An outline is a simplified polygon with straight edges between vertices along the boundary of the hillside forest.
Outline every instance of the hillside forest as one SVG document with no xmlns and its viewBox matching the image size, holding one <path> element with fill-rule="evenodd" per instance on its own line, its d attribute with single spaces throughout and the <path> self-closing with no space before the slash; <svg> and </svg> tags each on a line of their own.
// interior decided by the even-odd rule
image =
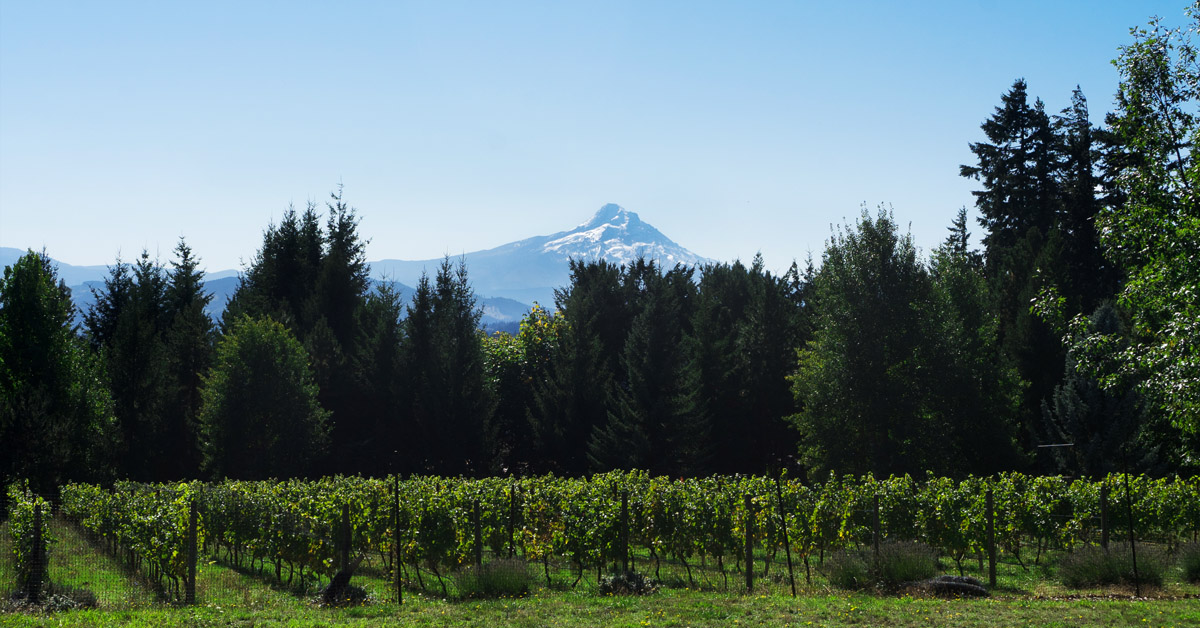
<svg viewBox="0 0 1200 628">
<path fill-rule="evenodd" d="M 1012 83 L 970 142 L 974 159 L 959 172 L 976 183 L 981 249 L 972 248 L 966 208 L 948 212 L 946 240 L 930 252 L 919 251 L 890 208 L 863 208 L 857 217 L 833 231 L 820 257 L 775 275 L 758 259 L 693 268 L 573 260 L 568 284 L 526 316 L 517 334 L 483 334 L 468 268 L 450 258 L 418 283 L 411 300 L 370 280 L 358 215 L 337 189 L 323 208 L 313 203 L 269 225 L 220 321 L 209 318 L 200 257 L 181 238 L 171 259 L 116 260 L 88 311 L 76 312 L 47 255 L 32 251 L 4 270 L 0 286 L 0 485 L 24 477 L 41 493 L 71 481 L 316 477 L 330 474 L 569 475 L 633 468 L 675 477 L 788 470 L 811 478 L 837 473 L 977 475 L 1009 470 L 1099 477 L 1111 471 L 1194 475 L 1200 467 L 1200 172 L 1193 148 L 1200 139 L 1200 70 L 1190 33 L 1151 22 L 1120 49 L 1114 110 L 1097 126 L 1078 87 L 1064 111 L 1047 111 L 1022 79 Z"/>
</svg>

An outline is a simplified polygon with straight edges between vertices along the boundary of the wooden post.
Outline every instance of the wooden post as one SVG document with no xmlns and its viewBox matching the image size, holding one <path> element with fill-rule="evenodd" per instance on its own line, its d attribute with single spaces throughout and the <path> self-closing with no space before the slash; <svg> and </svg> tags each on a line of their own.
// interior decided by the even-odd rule
<svg viewBox="0 0 1200 628">
<path fill-rule="evenodd" d="M 194 499 L 189 505 L 189 519 L 186 543 L 187 558 L 187 575 L 185 585 L 185 603 L 193 606 L 196 602 L 196 574 L 198 554 L 197 515 L 197 508 Z"/>
<path fill-rule="evenodd" d="M 1100 490 L 1100 515 L 1101 537 L 1101 547 L 1108 550 L 1109 540 L 1108 503 L 1109 488 L 1106 480 L 1102 482 Z"/>
<path fill-rule="evenodd" d="M 395 549 L 394 570 L 395 586 L 399 605 L 403 605 L 403 594 L 401 574 L 401 558 L 400 527 L 400 505 L 399 478 L 398 474 L 394 476 L 394 543 Z"/>
<path fill-rule="evenodd" d="M 752 500 L 750 494 L 744 494 L 745 523 L 745 577 L 747 592 L 753 592 L 753 540 L 754 518 Z"/>
<path fill-rule="evenodd" d="M 993 489 L 989 486 L 986 493 L 986 546 L 988 558 L 989 587 L 993 589 L 997 586 L 996 575 L 996 557 L 994 533 L 994 502 Z"/>
<path fill-rule="evenodd" d="M 787 561 L 790 585 L 793 597 L 797 597 L 792 558 L 790 552 L 790 541 L 787 527 L 786 516 L 781 485 L 781 471 L 780 475 L 776 475 L 776 480 L 778 511 L 784 542 Z"/>
<path fill-rule="evenodd" d="M 475 564 L 478 569 L 482 564 L 482 543 L 481 516 L 480 507 L 477 499 L 473 501 L 474 548 L 474 554 Z"/>
</svg>

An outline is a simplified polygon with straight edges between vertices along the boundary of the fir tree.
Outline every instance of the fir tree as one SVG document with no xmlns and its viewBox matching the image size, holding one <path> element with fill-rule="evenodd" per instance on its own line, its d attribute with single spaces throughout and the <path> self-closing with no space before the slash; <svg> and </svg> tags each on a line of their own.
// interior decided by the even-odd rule
<svg viewBox="0 0 1200 628">
<path fill-rule="evenodd" d="M 201 399 L 202 376 L 211 366 L 216 335 L 214 323 L 206 310 L 213 296 L 204 290 L 204 271 L 200 270 L 198 260 L 181 237 L 168 276 L 166 292 L 166 306 L 170 320 L 165 339 L 170 384 L 174 388 L 168 400 L 166 414 L 166 451 L 173 464 L 165 470 L 168 476 L 160 479 L 176 479 L 197 477 L 199 472 L 198 421 Z"/>
<path fill-rule="evenodd" d="M 49 495 L 66 481 L 107 481 L 112 479 L 117 432 L 110 396 L 104 385 L 103 368 L 75 329 L 69 288 L 57 278 L 57 272 L 46 255 L 29 251 L 4 271 L 0 281 L 0 482 L 5 485 L 18 478 L 27 478 L 35 491 Z"/>
</svg>

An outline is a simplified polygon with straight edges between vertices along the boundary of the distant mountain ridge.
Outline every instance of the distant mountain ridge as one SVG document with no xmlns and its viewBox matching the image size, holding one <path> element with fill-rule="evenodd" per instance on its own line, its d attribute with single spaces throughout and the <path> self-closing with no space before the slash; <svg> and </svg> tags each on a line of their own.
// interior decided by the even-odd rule
<svg viewBox="0 0 1200 628">
<path fill-rule="evenodd" d="M 483 311 L 481 323 L 487 330 L 515 332 L 521 318 L 534 301 L 552 308 L 555 288 L 565 287 L 569 282 L 568 259 L 605 260 L 617 264 L 627 264 L 643 256 L 670 268 L 678 263 L 687 266 L 702 265 L 716 261 L 698 255 L 679 245 L 631 211 L 612 203 L 603 206 L 587 221 L 570 230 L 543 236 L 535 236 L 490 249 L 468 253 L 461 256 L 467 265 L 469 277 Z M 409 299 L 422 274 L 435 275 L 441 258 L 411 261 L 390 259 L 369 262 L 373 282 L 391 282 L 404 300 Z M 75 266 L 56 260 L 59 276 L 72 290 L 73 301 L 82 312 L 93 303 L 91 288 L 102 288 L 109 266 Z M 218 319 L 239 284 L 240 271 L 219 270 L 206 273 L 205 287 L 214 297 L 207 311 Z M 11 265 L 26 251 L 0 246 L 0 267 Z"/>
</svg>

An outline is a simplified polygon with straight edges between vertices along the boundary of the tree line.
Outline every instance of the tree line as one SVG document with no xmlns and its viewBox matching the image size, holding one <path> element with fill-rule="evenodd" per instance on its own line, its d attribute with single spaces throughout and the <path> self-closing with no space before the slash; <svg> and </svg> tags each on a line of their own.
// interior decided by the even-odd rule
<svg viewBox="0 0 1200 628">
<path fill-rule="evenodd" d="M 1197 56 L 1188 34 L 1153 21 L 1120 50 L 1117 106 L 1100 127 L 1090 123 L 1087 100 L 1077 87 L 1067 108 L 1054 114 L 1017 79 L 984 124 L 961 175 L 976 181 L 983 250 L 972 249 L 966 209 L 957 210 L 944 243 L 923 255 L 887 209 L 868 210 L 833 232 L 819 261 L 772 274 L 760 259 L 690 268 L 642 260 L 626 265 L 576 260 L 552 307 L 534 306 L 515 334 L 485 335 L 466 266 L 447 259 L 405 299 L 390 282 L 371 282 L 357 214 L 336 190 L 324 208 L 290 209 L 270 227 L 219 321 L 210 318 L 200 261 L 182 238 L 168 265 L 143 254 L 131 264 L 117 259 L 89 309 L 78 316 L 46 255 L 31 251 L 3 272 L 0 299 L 0 481 L 25 476 L 43 491 L 68 481 L 286 477 L 417 472 L 472 476 L 552 472 L 571 475 L 633 467 L 676 476 L 768 471 L 787 464 L 805 472 L 985 474 L 1011 469 L 1093 476 L 1120 470 L 1196 473 L 1200 400 L 1200 170 L 1191 150 L 1200 135 Z"/>
</svg>

